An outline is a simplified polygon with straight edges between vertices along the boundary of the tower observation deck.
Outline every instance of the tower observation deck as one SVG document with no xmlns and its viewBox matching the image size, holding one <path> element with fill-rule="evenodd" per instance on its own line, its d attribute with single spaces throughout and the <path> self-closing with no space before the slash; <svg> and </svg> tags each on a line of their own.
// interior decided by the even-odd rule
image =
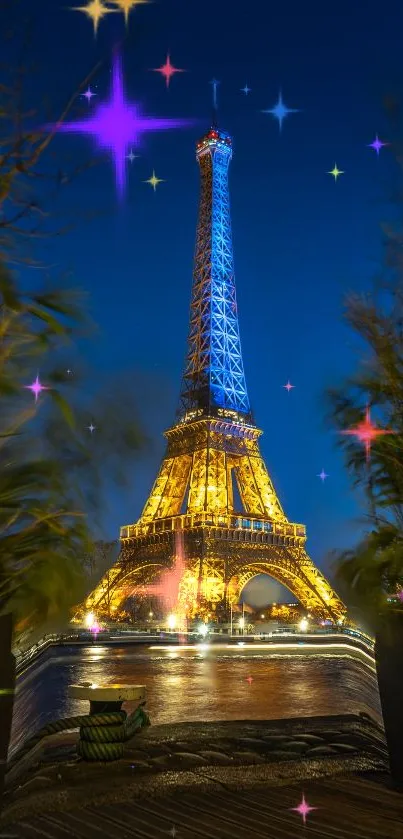
<svg viewBox="0 0 403 839">
<path fill-rule="evenodd" d="M 143 590 L 177 561 L 178 545 L 184 563 L 179 594 L 189 617 L 198 610 L 200 602 L 207 603 L 210 611 L 236 603 L 245 584 L 255 575 L 265 573 L 290 589 L 306 609 L 325 618 L 343 619 L 346 608 L 305 551 L 306 532 L 304 525 L 290 522 L 283 511 L 259 448 L 260 431 L 254 423 L 247 391 L 242 357 L 237 308 L 231 226 L 228 174 L 232 153 L 232 140 L 228 134 L 218 129 L 214 119 L 212 128 L 197 142 L 196 155 L 202 177 L 195 253 L 187 351 L 176 423 L 165 432 L 167 447 L 158 475 L 141 515 L 136 523 L 121 528 L 121 552 L 118 560 L 87 599 L 85 607 L 99 614 L 118 614 L 127 597 Z"/>
</svg>

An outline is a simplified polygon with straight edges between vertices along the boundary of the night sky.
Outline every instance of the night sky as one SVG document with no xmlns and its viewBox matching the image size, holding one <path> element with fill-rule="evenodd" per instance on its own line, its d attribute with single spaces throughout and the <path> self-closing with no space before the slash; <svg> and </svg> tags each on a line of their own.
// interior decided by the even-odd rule
<svg viewBox="0 0 403 839">
<path fill-rule="evenodd" d="M 326 571 L 326 552 L 352 544 L 359 535 L 361 510 L 346 475 L 334 433 L 325 423 L 324 390 L 355 367 L 358 344 L 342 321 L 342 301 L 346 291 L 370 289 L 382 258 L 381 223 L 386 220 L 393 176 L 393 152 L 386 146 L 379 156 L 369 147 L 376 135 L 387 142 L 390 128 L 383 107 L 384 96 L 402 93 L 402 0 L 340 0 L 335 4 L 309 0 L 284 0 L 280 3 L 231 0 L 167 0 L 139 6 L 131 13 L 127 31 L 122 14 L 111 14 L 102 20 L 95 40 L 91 21 L 61 0 L 27 0 L 17 4 L 33 24 L 29 50 L 36 67 L 29 81 L 29 92 L 36 104 L 46 99 L 53 119 L 99 60 L 103 62 L 90 84 L 97 95 L 89 104 L 81 97 L 69 117 L 73 120 L 92 110 L 109 94 L 112 50 L 120 42 L 127 96 L 149 115 L 193 119 L 193 126 L 147 136 L 134 163 L 127 162 L 127 189 L 123 201 L 117 199 L 113 163 L 98 152 L 92 138 L 60 136 L 54 140 L 53 154 L 71 158 L 77 166 L 94 157 L 100 164 L 82 172 L 66 190 L 57 210 L 77 219 L 75 230 L 46 244 L 47 256 L 60 271 L 71 271 L 72 282 L 89 290 L 92 314 L 101 330 L 91 346 L 85 350 L 99 377 L 117 375 L 135 390 L 152 445 L 135 470 L 131 491 L 111 497 L 105 517 L 105 538 L 117 538 L 119 526 L 136 521 L 156 475 L 164 447 L 162 431 L 173 423 L 186 347 L 199 183 L 194 143 L 211 123 L 211 78 L 219 79 L 219 124 L 233 136 L 234 154 L 230 172 L 234 248 L 241 336 L 248 389 L 257 425 L 263 429 L 262 452 L 288 518 L 307 525 L 309 554 Z M 281 88 L 285 104 L 301 111 L 285 118 L 281 133 L 274 117 L 261 111 L 275 106 Z M 149 70 L 164 65 L 168 50 L 173 64 L 188 71 L 174 76 L 168 91 L 163 76 Z M 163 180 L 155 192 L 145 181 L 154 171 Z M 336 164 L 345 173 L 336 180 L 327 172 Z M 282 386 L 289 380 L 296 387 L 288 393 Z M 318 475 L 323 469 L 329 476 L 323 483 Z M 248 95 L 240 91 L 246 84 L 252 89 Z"/>
</svg>

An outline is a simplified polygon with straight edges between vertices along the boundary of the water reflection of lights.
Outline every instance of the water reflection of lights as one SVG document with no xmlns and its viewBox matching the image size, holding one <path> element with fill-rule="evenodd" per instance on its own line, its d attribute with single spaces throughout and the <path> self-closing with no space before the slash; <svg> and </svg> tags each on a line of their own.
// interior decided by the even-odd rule
<svg viewBox="0 0 403 839">
<path fill-rule="evenodd" d="M 245 654 L 253 656 L 254 652 L 258 650 L 275 651 L 275 656 L 295 658 L 310 653 L 311 658 L 315 652 L 317 658 L 334 658 L 343 657 L 350 658 L 359 657 L 371 670 L 375 671 L 375 665 L 374 656 L 357 646 L 340 641 L 335 643 L 324 643 L 318 644 L 306 642 L 303 643 L 304 650 L 301 649 L 301 640 L 293 642 L 275 643 L 260 643 L 247 644 L 241 641 L 234 644 L 193 644 L 177 646 L 149 646 L 149 651 L 167 652 L 176 651 L 178 655 L 184 651 L 202 651 L 207 648 L 219 655 L 230 651 L 236 655 L 238 647 L 243 647 Z"/>
</svg>

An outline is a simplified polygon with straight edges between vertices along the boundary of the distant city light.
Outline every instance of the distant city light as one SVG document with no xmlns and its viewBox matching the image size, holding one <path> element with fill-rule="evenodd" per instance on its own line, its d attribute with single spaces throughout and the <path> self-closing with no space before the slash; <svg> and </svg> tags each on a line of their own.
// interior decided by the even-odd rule
<svg viewBox="0 0 403 839">
<path fill-rule="evenodd" d="M 305 618 L 304 618 L 300 621 L 299 626 L 299 628 L 301 632 L 306 632 L 308 628 L 308 620 Z"/>
<path fill-rule="evenodd" d="M 201 623 L 198 629 L 198 633 L 203 636 L 205 637 L 208 633 L 208 627 L 205 623 Z"/>
</svg>

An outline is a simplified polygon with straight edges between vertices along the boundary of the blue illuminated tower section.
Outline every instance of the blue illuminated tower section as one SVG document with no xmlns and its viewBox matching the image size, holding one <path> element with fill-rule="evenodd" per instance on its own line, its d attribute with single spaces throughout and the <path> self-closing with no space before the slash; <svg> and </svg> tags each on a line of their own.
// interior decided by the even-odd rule
<svg viewBox="0 0 403 839">
<path fill-rule="evenodd" d="M 226 416 L 250 423 L 252 419 L 243 366 L 237 309 L 231 224 L 228 176 L 229 165 L 232 157 L 232 141 L 229 135 L 213 126 L 197 144 L 196 152 L 201 174 L 201 190 L 196 240 L 188 348 L 180 400 L 179 418 Z"/>
</svg>

